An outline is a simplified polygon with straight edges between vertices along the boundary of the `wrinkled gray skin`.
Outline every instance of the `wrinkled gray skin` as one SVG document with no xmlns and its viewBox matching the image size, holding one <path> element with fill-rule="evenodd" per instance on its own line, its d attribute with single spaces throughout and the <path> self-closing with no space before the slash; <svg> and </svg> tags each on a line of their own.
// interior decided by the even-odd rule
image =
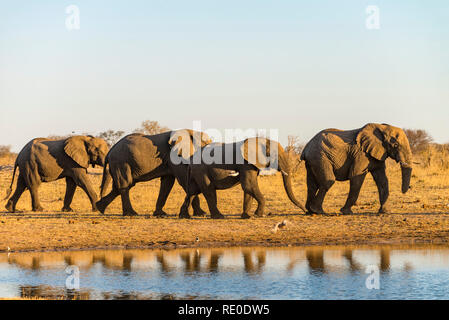
<svg viewBox="0 0 449 320">
<path fill-rule="evenodd" d="M 304 207 L 296 198 L 292 190 L 291 173 L 286 154 L 281 145 L 277 142 L 263 138 L 251 138 L 240 142 L 225 144 L 214 144 L 206 146 L 202 151 L 202 163 L 190 164 L 188 192 L 180 212 L 180 218 L 189 218 L 188 208 L 191 198 L 198 193 L 203 193 L 208 205 L 212 218 L 219 219 L 224 217 L 217 208 L 217 199 L 216 190 L 220 190 L 230 188 L 240 183 L 244 193 L 242 218 L 248 218 L 253 197 L 259 204 L 254 214 L 258 217 L 265 216 L 265 199 L 258 186 L 258 176 L 261 169 L 270 167 L 282 172 L 285 191 L 293 204 L 306 211 Z M 205 155 L 209 155 L 207 160 L 205 162 Z"/>
<path fill-rule="evenodd" d="M 81 187 L 87 194 L 92 204 L 92 210 L 96 212 L 96 207 L 97 195 L 93 188 L 87 175 L 87 169 L 90 164 L 103 166 L 108 149 L 107 143 L 102 139 L 89 136 L 75 136 L 62 140 L 52 140 L 44 138 L 37 138 L 32 140 L 21 150 L 16 159 L 13 176 L 6 198 L 11 194 L 16 168 L 19 167 L 19 173 L 15 192 L 6 205 L 6 209 L 10 212 L 15 212 L 17 202 L 25 189 L 29 190 L 31 195 L 33 211 L 43 211 L 38 195 L 38 188 L 42 182 L 49 182 L 64 178 L 66 179 L 66 191 L 62 211 L 68 212 L 72 211 L 70 206 L 77 186 Z"/>
<path fill-rule="evenodd" d="M 403 130 L 399 128 L 385 124 L 378 124 L 370 123 L 359 129 L 344 131 L 336 129 L 327 129 L 320 132 L 307 143 L 300 158 L 306 162 L 308 191 L 306 206 L 309 213 L 324 213 L 322 205 L 326 193 L 336 181 L 350 180 L 350 189 L 346 204 L 339 210 L 345 214 L 352 214 L 352 207 L 356 202 L 361 188 L 367 173 L 370 172 L 378 188 L 380 204 L 379 214 L 388 212 L 388 206 L 387 202 L 389 194 L 388 179 L 385 172 L 385 161 L 389 157 L 400 163 L 402 172 L 402 192 L 406 193 L 410 186 L 412 155 L 408 140 Z"/>
<path fill-rule="evenodd" d="M 210 139 L 206 134 L 184 129 L 184 130 L 171 131 L 155 135 L 131 134 L 123 138 L 112 147 L 106 158 L 106 164 L 103 175 L 103 180 L 101 188 L 101 200 L 97 202 L 97 208 L 103 213 L 109 204 L 119 195 L 121 195 L 123 215 L 128 216 L 137 215 L 130 202 L 129 191 L 136 183 L 147 181 L 157 178 L 161 178 L 160 189 L 155 209 L 153 216 L 162 217 L 168 215 L 162 211 L 176 178 L 185 191 L 187 183 L 187 176 L 188 166 L 184 164 L 174 164 L 170 159 L 170 154 L 173 149 L 190 157 L 196 150 L 210 143 Z M 199 207 L 199 199 L 195 198 L 192 204 L 195 216 L 202 216 L 206 213 Z M 105 196 L 105 191 L 112 177 L 113 183 L 111 192 Z"/>
</svg>

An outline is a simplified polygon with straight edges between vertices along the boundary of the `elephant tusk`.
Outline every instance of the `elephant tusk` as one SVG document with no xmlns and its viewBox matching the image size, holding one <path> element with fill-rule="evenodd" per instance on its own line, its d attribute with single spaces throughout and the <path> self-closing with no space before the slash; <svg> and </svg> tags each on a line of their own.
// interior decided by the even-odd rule
<svg viewBox="0 0 449 320">
<path fill-rule="evenodd" d="M 284 176 L 288 176 L 289 174 L 283 170 L 281 170 L 281 172 Z"/>
<path fill-rule="evenodd" d="M 239 172 L 235 171 L 230 171 L 229 176 L 234 176 L 234 177 L 239 175 Z"/>
</svg>

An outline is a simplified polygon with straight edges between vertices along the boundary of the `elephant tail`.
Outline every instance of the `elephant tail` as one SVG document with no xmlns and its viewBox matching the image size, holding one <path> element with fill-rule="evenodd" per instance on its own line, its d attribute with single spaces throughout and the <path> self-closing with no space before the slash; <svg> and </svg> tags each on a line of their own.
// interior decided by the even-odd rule
<svg viewBox="0 0 449 320">
<path fill-rule="evenodd" d="M 15 176 L 16 170 L 18 166 L 17 160 L 14 165 L 14 169 L 12 178 L 10 186 L 7 190 L 6 192 L 6 196 L 5 196 L 4 200 L 8 199 L 12 192 L 12 188 Z"/>
<path fill-rule="evenodd" d="M 111 182 L 112 178 L 110 173 L 108 161 L 108 159 L 106 156 L 105 163 L 103 169 L 103 173 L 101 185 L 100 190 L 100 196 L 102 199 L 105 195 L 106 191 L 108 187 Z"/>
</svg>

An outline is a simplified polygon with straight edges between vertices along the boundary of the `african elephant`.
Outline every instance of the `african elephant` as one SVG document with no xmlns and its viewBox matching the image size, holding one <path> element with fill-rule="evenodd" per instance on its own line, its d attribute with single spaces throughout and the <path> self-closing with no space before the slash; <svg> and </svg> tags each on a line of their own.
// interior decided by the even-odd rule
<svg viewBox="0 0 449 320">
<path fill-rule="evenodd" d="M 309 141 L 302 152 L 301 159 L 305 161 L 307 173 L 307 197 L 306 208 L 311 213 L 324 213 L 322 205 L 326 193 L 336 181 L 350 180 L 350 189 L 346 204 L 339 210 L 346 215 L 352 213 L 351 207 L 356 203 L 362 185 L 368 171 L 372 174 L 378 189 L 380 202 L 379 214 L 388 212 L 387 202 L 389 193 L 388 179 L 385 172 L 385 161 L 389 157 L 400 163 L 402 171 L 402 192 L 406 193 L 409 189 L 412 167 L 412 154 L 407 136 L 402 129 L 390 125 L 370 123 L 359 129 L 344 131 L 336 129 L 327 129 L 320 132 Z"/>
<path fill-rule="evenodd" d="M 161 178 L 160 190 L 157 201 L 154 216 L 162 217 L 168 215 L 162 210 L 176 179 L 185 190 L 186 185 L 188 166 L 183 163 L 172 163 L 170 155 L 172 151 L 180 154 L 187 158 L 198 149 L 210 143 L 211 139 L 205 133 L 184 129 L 153 135 L 145 135 L 137 133 L 131 134 L 123 138 L 113 146 L 106 157 L 101 190 L 101 200 L 97 202 L 97 208 L 103 213 L 108 205 L 119 195 L 121 194 L 123 215 L 128 216 L 137 215 L 130 202 L 129 191 L 136 183 Z M 201 216 L 206 213 L 199 207 L 199 199 L 195 198 L 192 204 L 195 215 Z M 112 190 L 108 195 L 104 196 L 111 175 L 113 182 Z"/>
<path fill-rule="evenodd" d="M 258 186 L 258 177 L 260 170 L 269 167 L 281 171 L 285 190 L 291 202 L 306 212 L 304 206 L 296 199 L 292 190 L 291 171 L 286 153 L 278 142 L 264 138 L 250 138 L 242 141 L 225 144 L 214 144 L 208 145 L 201 150 L 201 162 L 192 161 L 189 165 L 189 182 L 187 195 L 180 212 L 180 218 L 189 218 L 188 209 L 191 197 L 202 192 L 206 199 L 212 218 L 224 218 L 217 207 L 217 201 L 216 190 L 226 189 L 240 183 L 244 193 L 242 218 L 249 218 L 249 211 L 251 207 L 252 198 L 256 199 L 258 206 L 255 212 L 255 216 L 263 216 L 265 211 L 265 199 Z"/>
<path fill-rule="evenodd" d="M 90 136 L 73 136 L 66 139 L 60 140 L 53 140 L 45 138 L 37 138 L 32 140 L 20 151 L 15 162 L 13 177 L 5 199 L 8 198 L 12 191 L 12 187 L 17 167 L 19 167 L 19 173 L 15 192 L 6 205 L 6 209 L 11 212 L 15 211 L 16 205 L 21 195 L 25 189 L 29 189 L 31 195 L 33 211 L 43 211 L 38 195 L 38 188 L 42 182 L 49 182 L 64 178 L 66 179 L 66 191 L 62 211 L 67 212 L 73 211 L 70 206 L 77 186 L 81 187 L 87 194 L 91 202 L 93 211 L 96 211 L 96 205 L 97 197 L 96 193 L 92 187 L 87 174 L 88 164 L 104 166 L 105 158 L 108 151 L 108 145 L 103 139 Z"/>
</svg>

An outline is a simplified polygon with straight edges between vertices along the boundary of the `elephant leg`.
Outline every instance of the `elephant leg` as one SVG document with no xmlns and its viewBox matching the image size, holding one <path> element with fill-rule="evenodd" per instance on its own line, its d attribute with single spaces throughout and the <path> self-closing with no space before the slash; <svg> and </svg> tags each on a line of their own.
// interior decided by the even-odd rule
<svg viewBox="0 0 449 320">
<path fill-rule="evenodd" d="M 241 176 L 241 184 L 243 191 L 253 197 L 258 202 L 258 206 L 255 212 L 255 216 L 263 217 L 265 214 L 265 199 L 259 188 L 257 178 L 257 171 L 253 170 L 245 171 L 240 172 Z"/>
<path fill-rule="evenodd" d="M 74 194 L 75 194 L 76 187 L 76 183 L 75 182 L 72 178 L 68 177 L 66 177 L 66 191 L 64 199 L 64 205 L 62 209 L 63 212 L 71 212 L 73 211 L 71 207 L 70 206 L 72 202 Z"/>
<path fill-rule="evenodd" d="M 115 200 L 116 197 L 120 195 L 120 193 L 118 189 L 117 189 L 115 185 L 114 184 L 111 191 L 109 194 L 102 198 L 96 204 L 97 209 L 101 212 L 103 215 L 107 207 L 111 202 Z"/>
<path fill-rule="evenodd" d="M 182 205 L 180 210 L 179 217 L 181 219 L 190 219 L 189 209 L 193 195 L 186 194 L 186 196 L 183 205 Z"/>
<path fill-rule="evenodd" d="M 197 195 L 195 195 L 192 200 L 191 205 L 192 203 L 193 212 L 193 216 L 196 216 L 201 217 L 206 216 L 207 213 L 201 208 L 200 203 L 199 196 Z"/>
<path fill-rule="evenodd" d="M 26 189 L 27 188 L 23 177 L 20 173 L 18 177 L 16 189 L 13 195 L 8 201 L 5 207 L 8 211 L 12 213 L 15 212 L 17 203 L 22 194 Z"/>
<path fill-rule="evenodd" d="M 167 216 L 167 213 L 163 211 L 163 207 L 165 206 L 167 199 L 171 191 L 175 181 L 175 177 L 170 175 L 165 176 L 161 177 L 160 184 L 160 188 L 159 193 L 156 204 L 156 209 L 153 214 L 153 216 L 159 217 L 163 217 Z"/>
<path fill-rule="evenodd" d="M 203 193 L 208 205 L 211 216 L 211 218 L 216 219 L 221 219 L 225 218 L 221 213 L 218 208 L 217 203 L 217 199 L 216 190 L 214 186 L 211 182 L 208 176 L 204 174 L 200 174 L 202 175 L 197 175 L 193 177 L 199 190 L 199 192 Z"/>
<path fill-rule="evenodd" d="M 218 208 L 217 203 L 217 196 L 216 191 L 213 185 L 209 185 L 203 192 L 203 194 L 205 197 L 208 204 L 212 219 L 224 219 L 225 217 L 221 213 Z"/>
<path fill-rule="evenodd" d="M 29 189 L 32 201 L 32 211 L 39 212 L 43 211 L 43 208 L 40 203 L 38 192 L 39 184 L 32 184 Z"/>
<path fill-rule="evenodd" d="M 312 203 L 310 207 L 312 212 L 321 214 L 325 213 L 322 206 L 324 201 L 325 196 L 329 190 L 335 182 L 335 177 L 332 168 L 331 164 L 327 162 L 322 162 L 318 169 L 313 166 L 313 173 L 316 178 L 318 185 L 318 191 L 313 203 Z"/>
<path fill-rule="evenodd" d="M 381 168 L 370 172 L 371 173 L 376 184 L 378 189 L 379 194 L 380 208 L 378 212 L 381 213 L 388 213 L 389 211 L 388 204 L 389 190 L 389 186 L 388 179 L 386 175 L 385 168 Z"/>
<path fill-rule="evenodd" d="M 86 174 L 84 173 L 76 173 L 74 177 L 73 178 L 76 184 L 77 185 L 83 189 L 83 190 L 87 195 L 88 196 L 92 206 L 92 211 L 94 212 L 98 210 L 96 206 L 97 198 L 97 196 L 90 183 Z"/>
<path fill-rule="evenodd" d="M 248 193 L 244 192 L 243 208 L 243 212 L 241 218 L 244 219 L 248 219 L 250 218 L 249 211 L 251 210 L 252 204 L 252 200 L 253 200 L 252 196 Z"/>
<path fill-rule="evenodd" d="M 366 172 L 365 174 L 359 175 L 354 177 L 350 179 L 350 190 L 345 204 L 340 210 L 341 213 L 346 214 L 351 214 L 353 213 L 351 208 L 355 205 L 357 200 L 359 196 L 360 191 L 366 176 Z"/>
<path fill-rule="evenodd" d="M 318 189 L 318 185 L 314 176 L 311 168 L 307 165 L 306 164 L 307 174 L 307 198 L 306 205 L 307 213 L 313 213 L 312 206 L 314 202 L 317 195 Z"/>
<path fill-rule="evenodd" d="M 121 196 L 122 202 L 123 217 L 124 216 L 136 216 L 137 214 L 133 208 L 131 204 L 129 194 L 130 188 L 124 188 L 119 190 Z"/>
</svg>

